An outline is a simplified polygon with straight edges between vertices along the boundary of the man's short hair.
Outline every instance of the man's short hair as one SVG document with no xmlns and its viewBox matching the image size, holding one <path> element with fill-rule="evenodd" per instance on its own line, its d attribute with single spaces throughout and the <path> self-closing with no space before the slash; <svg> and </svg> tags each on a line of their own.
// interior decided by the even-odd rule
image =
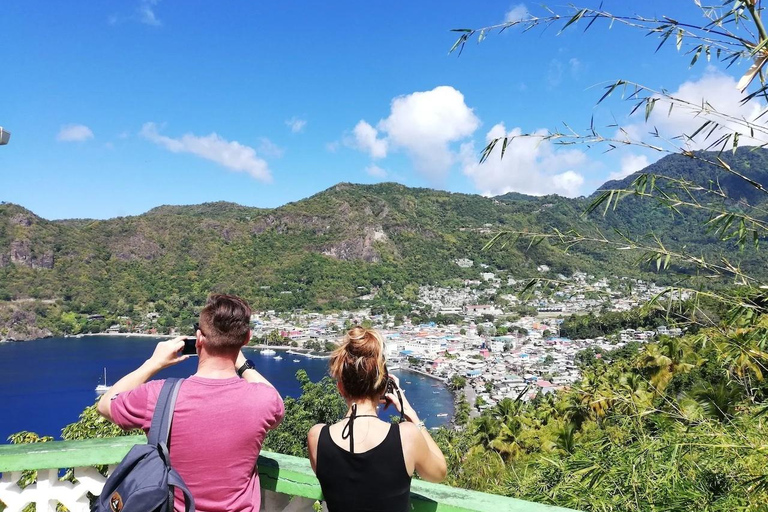
<svg viewBox="0 0 768 512">
<path fill-rule="evenodd" d="M 222 294 L 211 294 L 206 305 L 200 313 L 200 329 L 206 341 L 204 343 L 211 353 L 215 354 L 219 353 L 226 354 L 238 351 L 248 340 L 250 326 L 251 308 L 245 300 L 237 296 Z"/>
</svg>

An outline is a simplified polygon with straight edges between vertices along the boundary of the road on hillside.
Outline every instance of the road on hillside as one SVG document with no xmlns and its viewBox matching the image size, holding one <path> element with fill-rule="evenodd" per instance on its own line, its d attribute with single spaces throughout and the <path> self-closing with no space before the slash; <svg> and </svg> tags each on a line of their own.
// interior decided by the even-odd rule
<svg viewBox="0 0 768 512">
<path fill-rule="evenodd" d="M 464 393 L 467 400 L 470 406 L 470 418 L 475 418 L 480 416 L 480 414 L 475 406 L 476 394 L 474 389 L 470 384 L 466 384 L 464 389 Z"/>
</svg>

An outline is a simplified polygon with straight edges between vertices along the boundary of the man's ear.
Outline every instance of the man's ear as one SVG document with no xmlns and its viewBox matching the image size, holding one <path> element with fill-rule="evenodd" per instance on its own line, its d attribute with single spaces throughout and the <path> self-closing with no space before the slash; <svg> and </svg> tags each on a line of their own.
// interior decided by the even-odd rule
<svg viewBox="0 0 768 512">
<path fill-rule="evenodd" d="M 243 346 L 247 345 L 251 340 L 252 338 L 252 331 L 253 330 L 249 329 L 246 337 L 243 343 Z"/>
</svg>

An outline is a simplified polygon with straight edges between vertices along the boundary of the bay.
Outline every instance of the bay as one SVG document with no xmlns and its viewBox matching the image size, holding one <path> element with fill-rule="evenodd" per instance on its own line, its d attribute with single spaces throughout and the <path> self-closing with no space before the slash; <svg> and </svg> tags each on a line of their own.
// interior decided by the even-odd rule
<svg viewBox="0 0 768 512">
<path fill-rule="evenodd" d="M 51 338 L 26 342 L 0 343 L 0 443 L 6 443 L 9 435 L 24 430 L 60 439 L 61 429 L 68 424 L 77 421 L 79 414 L 96 400 L 95 386 L 103 382 L 103 370 L 107 369 L 108 385 L 140 366 L 151 354 L 159 339 L 143 337 L 117 336 L 86 336 L 81 338 Z M 300 395 L 301 390 L 295 375 L 299 369 L 304 369 L 312 381 L 317 381 L 328 374 L 328 359 L 314 359 L 278 352 L 282 359 L 278 360 L 252 349 L 246 349 L 246 356 L 252 359 L 259 372 L 272 382 L 283 397 Z M 454 414 L 453 395 L 440 381 L 402 370 L 394 371 L 407 391 L 409 400 L 429 428 L 447 424 Z M 169 377 L 187 377 L 196 371 L 197 361 L 194 357 L 155 375 L 157 379 Z M 383 420 L 396 412 L 391 408 L 380 413 Z"/>
</svg>

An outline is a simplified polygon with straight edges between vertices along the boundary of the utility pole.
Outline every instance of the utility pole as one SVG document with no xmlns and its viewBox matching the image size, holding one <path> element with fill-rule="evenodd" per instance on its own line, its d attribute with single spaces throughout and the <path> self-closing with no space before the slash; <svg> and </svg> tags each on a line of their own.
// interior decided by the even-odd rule
<svg viewBox="0 0 768 512">
<path fill-rule="evenodd" d="M 5 145 L 9 143 L 11 133 L 3 128 L 1 126 L 0 129 L 0 145 Z"/>
</svg>

